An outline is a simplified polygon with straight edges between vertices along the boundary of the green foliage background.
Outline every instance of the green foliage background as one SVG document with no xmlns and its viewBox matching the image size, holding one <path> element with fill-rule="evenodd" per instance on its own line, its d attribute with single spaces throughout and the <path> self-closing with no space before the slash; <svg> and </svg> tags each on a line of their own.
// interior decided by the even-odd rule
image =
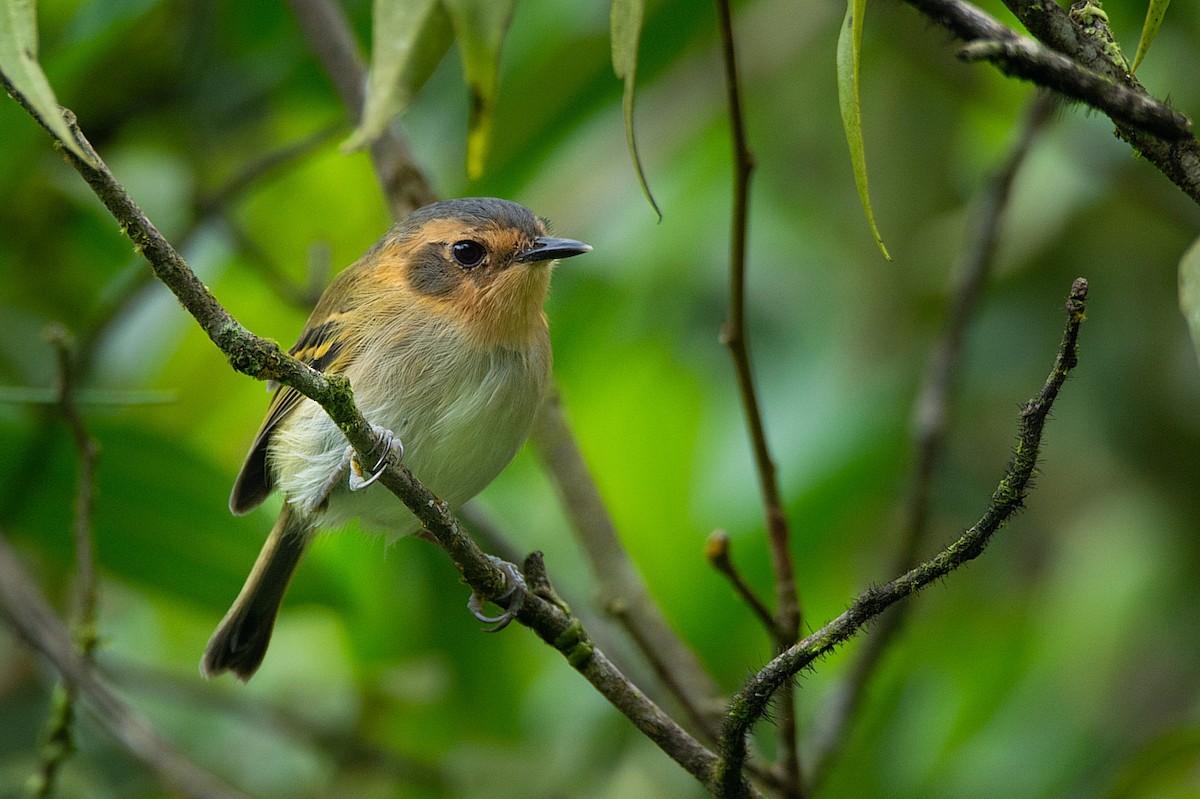
<svg viewBox="0 0 1200 799">
<path fill-rule="evenodd" d="M 1198 208 L 1112 136 L 1106 119 L 1068 107 L 1039 142 L 1017 184 L 995 274 L 969 336 L 947 453 L 936 478 L 929 553 L 979 516 L 1009 456 L 1018 405 L 1036 391 L 1050 366 L 1071 279 L 1088 276 L 1093 290 L 1079 366 L 1055 411 L 1029 507 L 980 560 L 919 598 L 820 797 L 1167 797 L 1200 795 L 1200 372 L 1176 303 L 1175 262 L 1198 232 Z M 700 789 L 525 629 L 483 637 L 444 555 L 416 539 L 390 545 L 354 532 L 323 537 L 299 571 L 264 668 L 249 685 L 200 681 L 195 664 L 268 530 L 275 507 L 235 520 L 226 511 L 228 489 L 267 402 L 261 387 L 234 373 L 160 285 L 145 285 L 96 349 L 88 389 L 167 392 L 169 403 L 86 408 L 101 454 L 95 528 L 102 579 L 99 658 L 125 694 L 191 757 L 255 796 L 607 797 L 699 795 Z M 468 101 L 457 56 L 444 60 L 401 124 L 441 196 L 500 195 L 523 202 L 596 250 L 560 267 L 549 306 L 563 402 L 624 540 L 668 616 L 730 691 L 771 655 L 766 637 L 701 555 L 709 531 L 728 529 L 738 565 L 770 596 L 758 496 L 727 356 L 716 340 L 726 301 L 730 157 L 714 9 L 684 0 L 648 3 L 638 68 L 638 141 L 663 222 L 645 204 L 625 148 L 619 83 L 611 73 L 608 5 L 524 0 L 506 42 L 487 173 L 469 182 L 463 165 Z M 1032 88 L 955 59 L 949 37 L 902 4 L 871 4 L 862 63 L 864 123 L 875 215 L 894 262 L 880 259 L 858 204 L 838 114 L 833 60 L 842 6 L 755 0 L 735 5 L 749 132 L 758 163 L 751 201 L 749 316 L 757 376 L 791 517 L 807 623 L 815 628 L 888 573 L 905 490 L 913 393 L 940 323 L 973 198 L 1007 146 Z M 335 269 L 352 262 L 388 225 L 387 213 L 365 154 L 341 154 L 338 135 L 204 219 L 198 202 L 259 158 L 343 120 L 344 114 L 284 3 L 95 1 L 42 4 L 42 62 L 54 87 L 123 183 L 233 313 L 254 331 L 290 344 L 307 315 L 262 277 L 263 259 L 302 285 L 319 244 Z M 0 385 L 52 386 L 55 358 L 41 331 L 57 321 L 81 335 L 147 271 L 103 209 L 13 101 L 0 106 Z M 49 593 L 64 604 L 69 591 L 75 456 L 65 428 L 44 406 L 0 401 L 0 522 Z M 646 666 L 589 601 L 594 587 L 536 458 L 525 452 L 479 500 L 523 550 L 544 549 L 551 574 L 607 650 L 660 699 Z M 0 628 L 0 796 L 14 795 L 33 767 L 48 696 L 46 668 Z M 1194 118 L 1200 106 L 1200 13 L 1176 3 L 1138 77 Z M 156 797 L 163 789 L 84 716 L 61 796 Z M 803 677 L 798 694 L 807 754 L 857 644 Z M 1106 9 L 1122 45 L 1134 50 L 1145 7 L 1116 2 Z M 361 41 L 370 42 L 370 2 L 347 4 Z M 999 2 L 983 6 L 1011 24 Z"/>
</svg>

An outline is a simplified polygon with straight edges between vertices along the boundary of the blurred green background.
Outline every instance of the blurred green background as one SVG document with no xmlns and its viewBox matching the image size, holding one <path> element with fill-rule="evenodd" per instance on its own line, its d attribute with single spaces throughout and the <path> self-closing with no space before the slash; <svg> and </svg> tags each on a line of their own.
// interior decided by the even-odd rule
<svg viewBox="0 0 1200 799">
<path fill-rule="evenodd" d="M 416 539 L 390 545 L 355 532 L 321 537 L 293 583 L 265 666 L 249 685 L 199 679 L 197 659 L 268 531 L 277 504 L 237 520 L 226 512 L 228 490 L 267 403 L 262 386 L 234 373 L 162 286 L 142 282 L 147 268 L 94 197 L 15 102 L 0 101 L 0 386 L 52 387 L 56 366 L 42 331 L 59 322 L 85 340 L 113 307 L 85 385 L 110 398 L 159 391 L 156 404 L 86 406 L 86 421 L 101 446 L 95 528 L 101 576 L 99 657 L 122 693 L 191 758 L 256 797 L 581 797 L 700 796 L 702 790 L 525 628 L 485 637 L 463 606 L 468 593 L 440 552 Z M 915 598 L 910 621 L 885 658 L 820 797 L 1200 797 L 1200 371 L 1176 302 L 1176 261 L 1200 230 L 1199 209 L 1112 135 L 1108 120 L 1077 107 L 1059 111 L 1018 178 L 993 277 L 968 335 L 946 454 L 935 475 L 929 554 L 977 519 L 1009 458 L 1019 405 L 1038 390 L 1054 356 L 1070 281 L 1083 274 L 1093 287 L 1079 365 L 1054 411 L 1028 507 L 979 560 Z M 625 149 L 618 82 L 611 73 L 607 4 L 523 0 L 506 41 L 493 149 L 484 178 L 469 182 L 463 166 L 467 99 L 457 53 L 445 59 L 400 125 L 441 196 L 499 195 L 523 202 L 596 250 L 560 267 L 548 307 L 565 408 L 623 539 L 667 616 L 730 692 L 771 656 L 770 641 L 702 555 L 705 536 L 718 527 L 732 535 L 735 560 L 765 597 L 771 594 L 758 494 L 728 358 L 716 335 L 726 310 L 730 158 L 715 10 L 688 0 L 649 1 L 639 63 L 638 135 L 661 224 L 643 199 Z M 750 0 L 735 4 L 749 134 L 758 165 L 752 189 L 747 319 L 766 422 L 796 535 L 793 547 L 809 628 L 837 615 L 861 588 L 889 579 L 911 458 L 910 413 L 925 359 L 938 333 L 973 201 L 1010 144 L 1032 87 L 955 59 L 951 38 L 902 3 L 870 4 L 862 66 L 865 135 L 875 213 L 894 262 L 880 259 L 859 207 L 837 109 L 833 59 L 843 5 Z M 54 87 L 118 177 L 230 310 L 252 330 L 290 344 L 307 312 L 278 291 L 279 278 L 302 290 L 315 263 L 341 269 L 368 247 L 390 222 L 366 155 L 339 152 L 345 116 L 285 3 L 94 0 L 42 4 L 42 61 Z M 0 401 L 0 523 L 48 594 L 64 608 L 70 591 L 75 454 L 65 427 L 46 406 Z M 522 550 L 544 549 L 551 575 L 617 662 L 670 707 L 642 659 L 589 601 L 595 588 L 537 458 L 527 451 L 477 500 Z M 33 768 L 53 674 L 0 627 L 0 796 L 16 795 Z M 59 795 L 71 797 L 156 797 L 164 789 L 84 715 Z M 1200 11 L 1177 3 L 1138 75 L 1152 92 L 1194 117 L 1200 108 Z M 798 693 L 805 756 L 861 641 L 802 675 Z M 335 134 L 209 215 L 202 202 L 253 162 L 332 126 Z M 1122 2 L 1105 6 L 1121 44 L 1134 51 L 1145 6 Z M 371 2 L 345 4 L 362 42 L 369 42 Z M 983 7 L 1015 25 L 997 1 Z"/>
</svg>

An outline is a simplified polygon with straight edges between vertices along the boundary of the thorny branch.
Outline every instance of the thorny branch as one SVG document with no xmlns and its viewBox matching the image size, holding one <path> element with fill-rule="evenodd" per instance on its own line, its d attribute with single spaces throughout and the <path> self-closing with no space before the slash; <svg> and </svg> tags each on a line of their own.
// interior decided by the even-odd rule
<svg viewBox="0 0 1200 799">
<path fill-rule="evenodd" d="M 963 343 L 995 261 L 997 245 L 1015 179 L 1039 133 L 1045 128 L 1058 102 L 1055 95 L 1043 89 L 1034 96 L 1019 127 L 1018 138 L 986 184 L 973 213 L 961 263 L 956 267 L 957 285 L 948 303 L 942 332 L 931 353 L 914 405 L 910 434 L 914 451 L 908 496 L 894 565 L 887 574 L 904 573 L 916 566 L 927 526 L 930 494 L 935 467 L 941 457 L 948 423 L 951 397 L 962 362 Z M 845 684 L 837 691 L 815 740 L 814 786 L 819 786 L 856 712 L 863 691 L 912 605 L 903 602 L 882 616 L 871 631 L 851 669 Z"/>
<path fill-rule="evenodd" d="M 747 796 L 743 771 L 747 754 L 746 737 L 782 687 L 789 685 L 800 671 L 854 635 L 869 621 L 900 600 L 916 592 L 981 554 L 993 536 L 1023 503 L 1036 466 L 1045 421 L 1070 370 L 1077 364 L 1078 332 L 1084 318 L 1088 286 L 1084 277 L 1074 280 L 1066 305 L 1067 321 L 1055 362 L 1040 393 L 1024 405 L 1020 413 L 1018 439 L 1013 459 L 980 520 L 933 558 L 886 584 L 863 591 L 845 612 L 771 661 L 744 685 L 731 701 L 720 746 L 721 761 L 720 795 L 732 799 Z"/>
</svg>

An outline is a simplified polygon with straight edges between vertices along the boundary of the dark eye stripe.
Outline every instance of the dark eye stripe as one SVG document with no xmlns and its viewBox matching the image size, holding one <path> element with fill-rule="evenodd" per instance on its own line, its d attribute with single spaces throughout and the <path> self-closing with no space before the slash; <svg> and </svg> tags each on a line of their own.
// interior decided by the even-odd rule
<svg viewBox="0 0 1200 799">
<path fill-rule="evenodd" d="M 445 256 L 444 244 L 431 243 L 425 245 L 415 254 L 408 273 L 410 285 L 419 294 L 436 297 L 446 296 L 453 292 L 462 275 L 461 270 L 448 263 Z"/>
</svg>

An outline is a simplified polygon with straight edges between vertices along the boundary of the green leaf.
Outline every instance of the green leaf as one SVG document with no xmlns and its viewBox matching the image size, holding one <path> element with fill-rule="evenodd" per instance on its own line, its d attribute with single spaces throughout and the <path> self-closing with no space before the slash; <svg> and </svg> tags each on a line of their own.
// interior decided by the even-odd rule
<svg viewBox="0 0 1200 799">
<path fill-rule="evenodd" d="M 490 140 L 498 86 L 500 51 L 512 17 L 515 0 L 443 0 L 458 43 L 465 77 L 470 95 L 467 146 L 467 174 L 472 180 L 481 176 Z"/>
<path fill-rule="evenodd" d="M 15 91 L 27 101 L 43 124 L 47 126 L 55 137 L 86 163 L 96 167 L 95 162 L 81 147 L 65 121 L 53 91 L 38 62 L 38 41 L 36 21 L 36 11 L 33 0 L 0 0 L 0 70 Z"/>
<path fill-rule="evenodd" d="M 373 14 L 373 40 L 371 62 L 362 117 L 358 128 L 343 145 L 343 149 L 354 149 L 367 145 L 381 134 L 392 119 L 405 111 L 413 98 L 426 83 L 449 49 L 454 37 L 449 16 L 439 0 L 375 0 Z"/>
<path fill-rule="evenodd" d="M 1149 0 L 1146 16 L 1136 52 L 1130 71 L 1135 72 L 1146 54 L 1161 25 L 1170 0 Z"/>
<path fill-rule="evenodd" d="M 886 260 L 891 260 L 877 228 L 869 196 L 861 117 L 859 66 L 861 37 L 866 0 L 847 0 L 847 11 L 838 41 L 836 59 L 839 102 L 843 125 L 850 151 L 855 181 L 864 211 L 877 245 Z"/>
<path fill-rule="evenodd" d="M 643 0 L 613 0 L 610 13 L 611 40 L 613 69 L 616 77 L 624 82 L 623 100 L 622 104 L 627 144 L 643 193 L 661 221 L 662 214 L 649 188 L 643 165 L 638 152 L 633 121 L 637 60 L 644 8 Z"/>
<path fill-rule="evenodd" d="M 1179 264 L 1179 302 L 1182 313 L 1187 323 L 1194 347 L 1200 358 L 1200 237 L 1183 254 Z"/>
</svg>

